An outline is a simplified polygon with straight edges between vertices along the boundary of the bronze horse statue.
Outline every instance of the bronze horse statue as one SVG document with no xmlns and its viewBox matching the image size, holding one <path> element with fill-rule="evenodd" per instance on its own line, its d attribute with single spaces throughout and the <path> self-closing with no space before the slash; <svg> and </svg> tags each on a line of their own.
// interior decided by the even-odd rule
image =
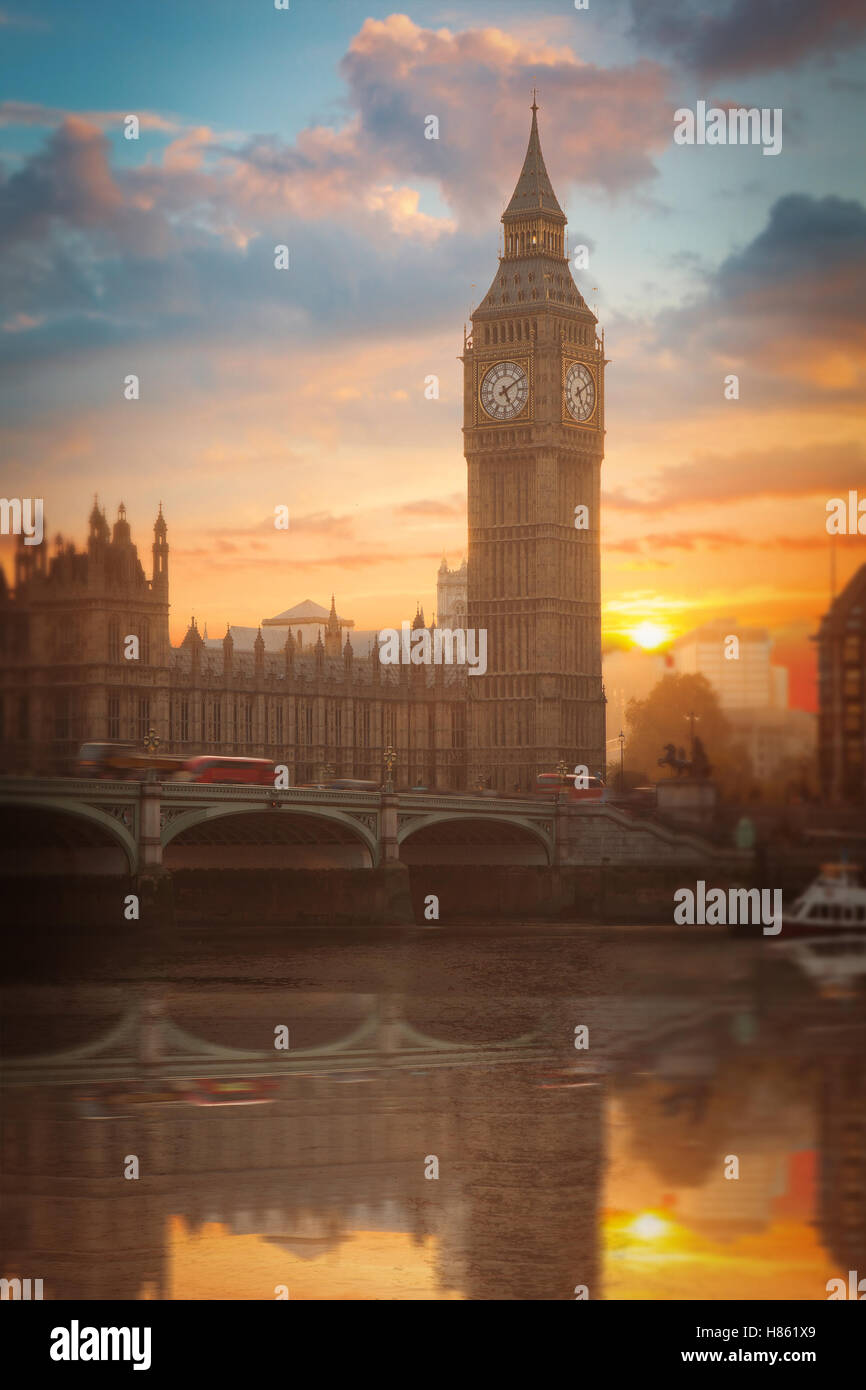
<svg viewBox="0 0 866 1390">
<path fill-rule="evenodd" d="M 657 763 L 659 767 L 669 766 L 673 768 L 677 777 L 688 774 L 698 778 L 708 778 L 713 768 L 708 760 L 702 741 L 696 736 L 693 741 L 693 755 L 691 760 L 687 759 L 684 748 L 676 749 L 673 743 L 664 744 L 664 756 L 658 759 Z"/>
<path fill-rule="evenodd" d="M 691 770 L 692 763 L 686 758 L 684 748 L 676 749 L 674 743 L 669 743 L 664 746 L 664 757 L 659 758 L 657 762 L 660 767 L 669 766 L 674 769 L 678 778 Z"/>
</svg>

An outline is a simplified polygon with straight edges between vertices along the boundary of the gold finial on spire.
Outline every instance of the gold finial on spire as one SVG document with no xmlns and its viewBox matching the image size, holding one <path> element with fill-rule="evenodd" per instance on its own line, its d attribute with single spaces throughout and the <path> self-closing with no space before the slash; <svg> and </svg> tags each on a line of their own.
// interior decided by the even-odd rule
<svg viewBox="0 0 866 1390">
<path fill-rule="evenodd" d="M 531 107 L 533 114 L 537 113 L 538 107 L 536 97 L 536 89 L 537 88 L 533 87 L 533 101 Z"/>
</svg>

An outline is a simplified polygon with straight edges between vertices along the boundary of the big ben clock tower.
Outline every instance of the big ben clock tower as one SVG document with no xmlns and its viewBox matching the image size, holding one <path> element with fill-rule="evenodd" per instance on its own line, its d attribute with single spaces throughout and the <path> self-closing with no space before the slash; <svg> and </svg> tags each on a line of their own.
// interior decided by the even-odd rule
<svg viewBox="0 0 866 1390">
<path fill-rule="evenodd" d="M 605 770 L 605 722 L 601 667 L 600 550 L 600 471 L 604 448 L 604 345 L 597 335 L 597 322 L 572 278 L 567 256 L 566 223 L 543 162 L 534 99 L 531 128 L 523 169 L 503 217 L 503 250 L 494 282 L 474 314 L 464 350 L 464 427 L 469 509 L 468 627 L 487 630 L 487 673 L 469 678 L 470 776 L 488 778 L 498 789 L 531 791 L 537 773 L 582 764 L 597 776 Z"/>
</svg>

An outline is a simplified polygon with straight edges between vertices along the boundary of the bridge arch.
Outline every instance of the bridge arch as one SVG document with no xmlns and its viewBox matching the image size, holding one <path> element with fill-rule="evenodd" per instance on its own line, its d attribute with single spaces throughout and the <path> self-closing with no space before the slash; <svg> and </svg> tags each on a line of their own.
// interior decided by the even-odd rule
<svg viewBox="0 0 866 1390">
<path fill-rule="evenodd" d="M 29 797 L 24 801 L 16 796 L 0 794 L 0 812 L 10 824 L 11 831 L 4 830 L 4 845 L 7 850 L 17 842 L 17 832 L 22 832 L 28 820 L 33 824 L 32 812 L 40 813 L 43 826 L 49 828 L 52 820 L 61 824 L 63 820 L 82 823 L 93 829 L 99 828 L 112 845 L 121 851 L 125 862 L 117 867 L 119 872 L 137 873 L 139 858 L 138 844 L 132 830 L 117 817 L 97 806 L 71 799 L 45 796 Z M 101 848 L 99 837 L 85 836 L 80 846 L 69 846 L 73 853 L 76 848 L 83 850 Z M 24 842 L 31 855 L 36 847 L 32 834 L 25 836 Z M 44 861 L 40 866 L 40 872 L 46 871 Z M 130 806 L 130 819 L 134 813 Z"/>
<path fill-rule="evenodd" d="M 443 810 L 411 818 L 398 829 L 398 842 L 401 847 L 401 857 L 410 861 L 419 859 L 417 852 L 422 846 L 431 849 L 437 845 L 449 847 L 449 861 L 459 863 L 454 851 L 465 846 L 465 863 L 514 863 L 513 849 L 522 846 L 529 851 L 526 862 L 548 865 L 554 861 L 553 837 L 544 830 L 540 824 L 529 817 L 478 813 L 452 812 Z M 499 846 L 503 852 L 501 857 L 479 858 L 479 852 L 485 845 L 491 848 Z M 404 846 L 408 852 L 412 847 L 417 853 L 403 853 Z M 446 825 L 452 827 L 452 834 L 445 830 Z M 411 848 L 410 843 L 414 837 L 419 837 Z M 435 862 L 425 855 L 426 862 Z"/>
<path fill-rule="evenodd" d="M 273 808 L 259 801 L 246 803 L 236 801 L 224 806 L 205 805 L 177 811 L 163 826 L 161 833 L 164 866 L 179 867 L 195 855 L 180 852 L 197 849 L 199 862 L 209 857 L 204 852 L 208 846 L 258 846 L 259 867 L 269 847 L 283 847 L 284 851 L 299 850 L 306 846 L 308 859 L 317 847 L 324 858 L 342 859 L 347 867 L 375 867 L 379 860 L 379 846 L 373 815 L 367 817 L 370 825 L 334 807 L 324 807 L 307 804 L 295 806 L 282 802 Z M 288 861 L 293 857 L 289 852 L 273 856 Z M 363 856 L 363 864 L 352 863 L 359 853 Z"/>
</svg>

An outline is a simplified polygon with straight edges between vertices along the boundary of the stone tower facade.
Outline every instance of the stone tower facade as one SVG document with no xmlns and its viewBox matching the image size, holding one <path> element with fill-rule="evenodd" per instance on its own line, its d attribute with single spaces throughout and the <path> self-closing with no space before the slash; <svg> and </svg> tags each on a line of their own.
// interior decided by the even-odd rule
<svg viewBox="0 0 866 1390">
<path fill-rule="evenodd" d="M 145 574 L 122 502 L 112 527 L 95 501 L 90 516 L 86 551 L 57 535 L 52 556 L 46 543 L 33 549 L 18 543 L 13 594 L 0 590 L 0 761 L 5 771 L 67 771 L 81 743 L 89 739 L 133 740 L 141 745 L 151 726 L 163 733 L 168 720 L 170 671 L 168 539 L 161 506 L 153 528 L 151 576 Z M 137 658 L 129 659 L 131 636 L 137 639 Z"/>
<path fill-rule="evenodd" d="M 464 348 L 464 431 L 468 476 L 469 545 L 467 627 L 488 630 L 488 673 L 469 680 L 469 771 L 501 790 L 530 789 L 538 772 L 584 764 L 591 773 L 605 775 L 605 709 L 601 665 L 600 553 L 600 472 L 604 448 L 604 344 L 597 334 L 597 322 L 571 276 L 566 243 L 566 219 L 553 190 L 541 152 L 535 101 L 524 169 L 503 216 L 503 248 L 494 282 L 474 314 Z"/>
<path fill-rule="evenodd" d="M 463 559 L 460 567 L 452 570 L 448 566 L 447 561 L 443 558 L 437 576 L 437 596 L 436 619 L 439 627 L 448 628 L 463 628 L 467 627 L 466 612 L 468 578 L 467 573 L 467 560 Z"/>
</svg>

